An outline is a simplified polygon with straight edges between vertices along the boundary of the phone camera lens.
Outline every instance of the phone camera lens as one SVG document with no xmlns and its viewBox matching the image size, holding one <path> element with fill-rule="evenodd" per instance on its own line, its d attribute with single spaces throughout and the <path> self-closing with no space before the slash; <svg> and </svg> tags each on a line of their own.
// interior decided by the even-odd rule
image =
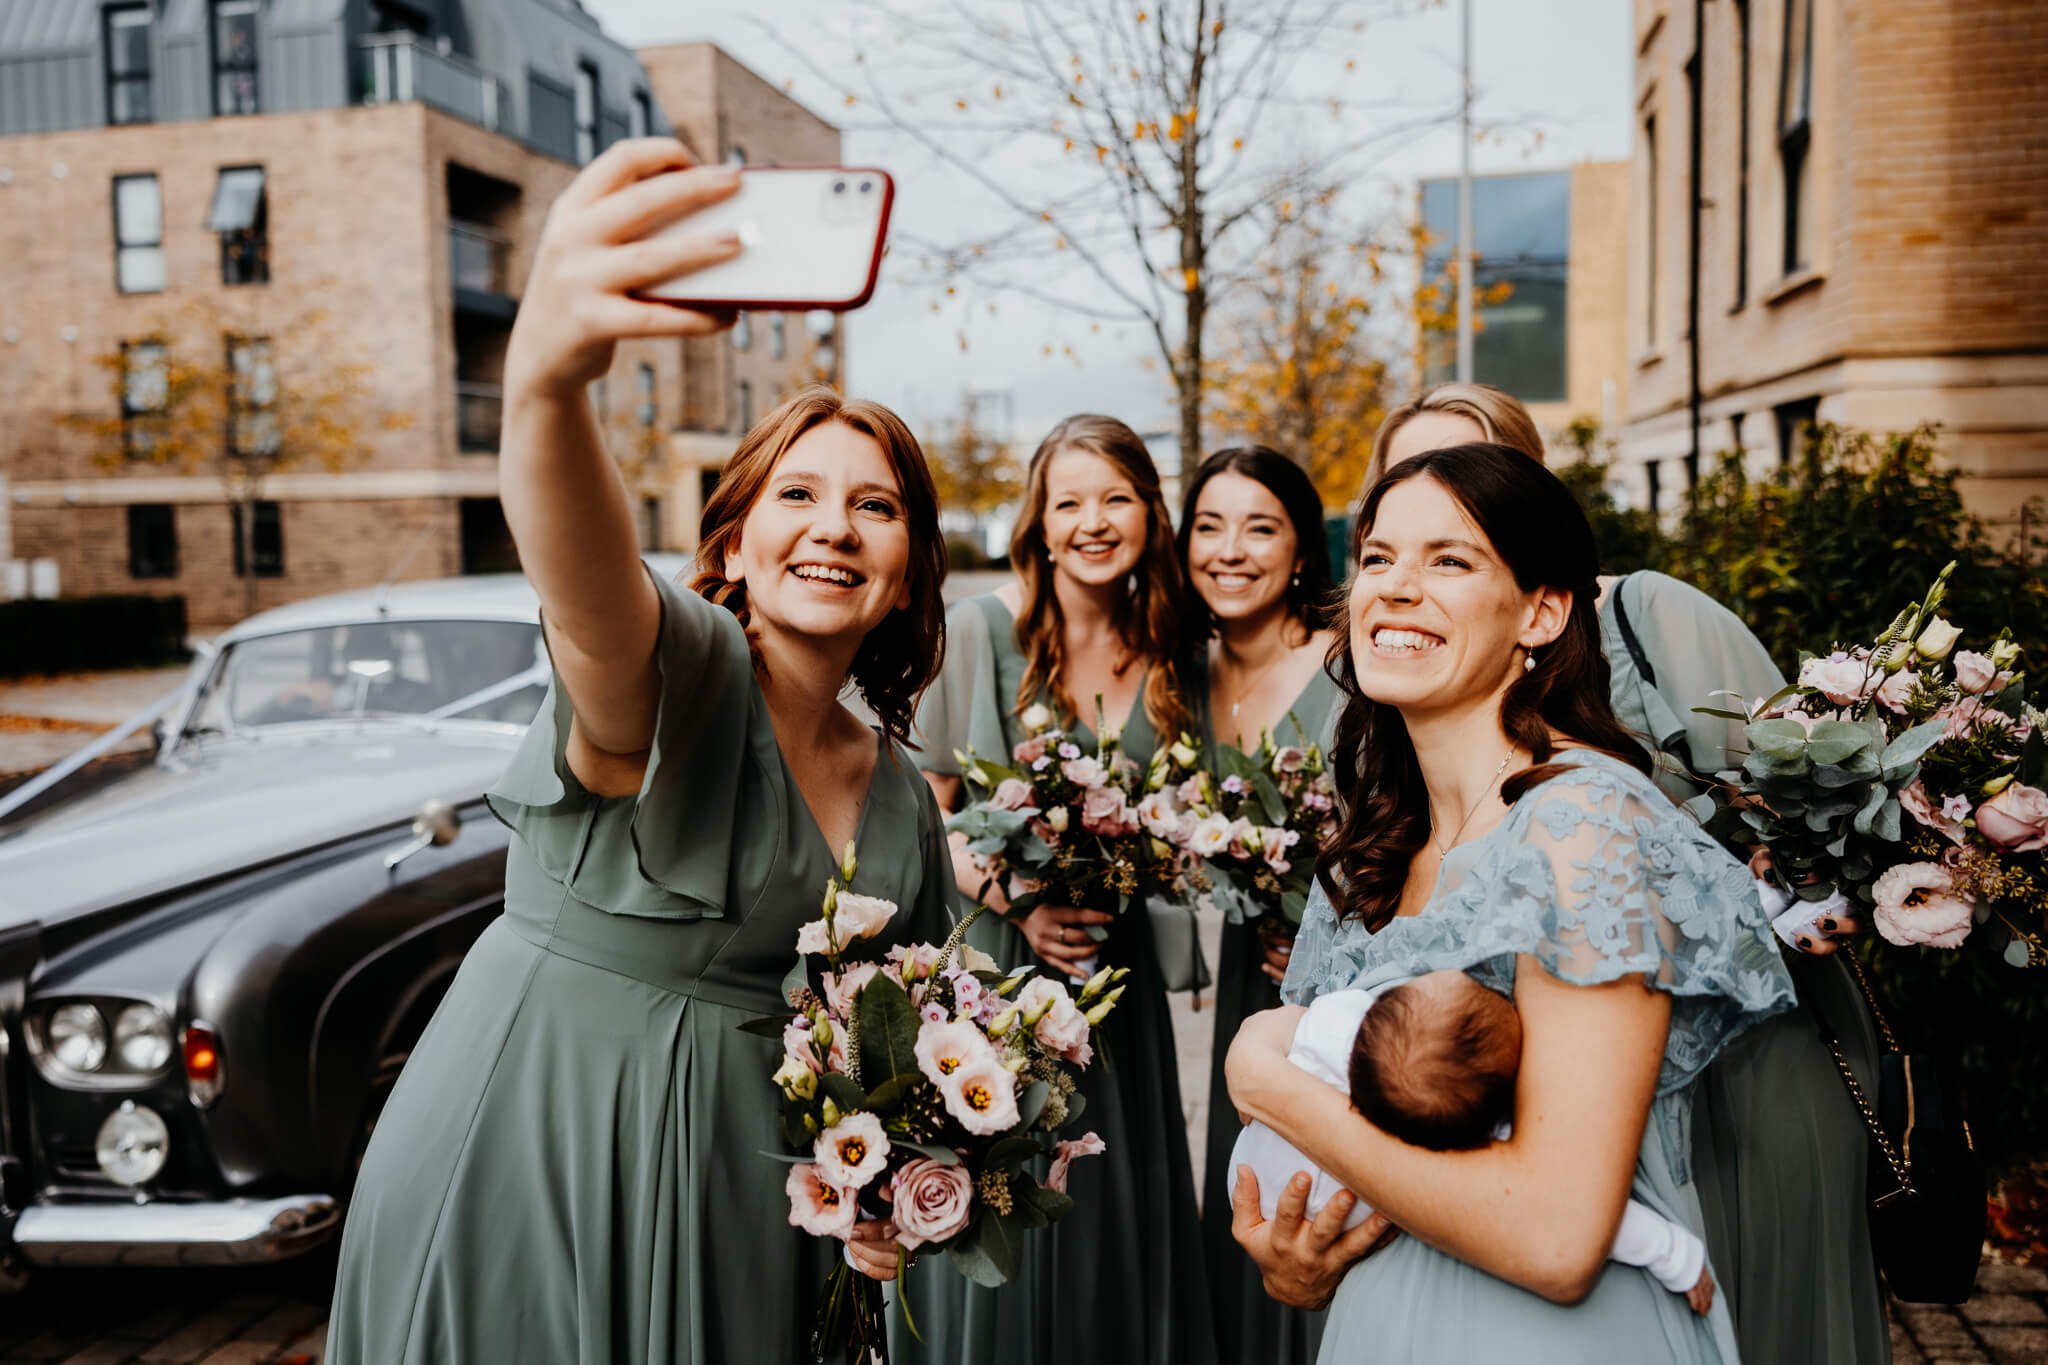
<svg viewBox="0 0 2048 1365">
<path fill-rule="evenodd" d="M 847 183 L 843 180 L 836 180 L 833 184 L 832 190 L 835 195 L 843 195 L 847 189 Z"/>
<path fill-rule="evenodd" d="M 866 194 L 873 193 L 875 183 L 870 180 L 864 180 L 859 183 L 859 193 Z"/>
</svg>

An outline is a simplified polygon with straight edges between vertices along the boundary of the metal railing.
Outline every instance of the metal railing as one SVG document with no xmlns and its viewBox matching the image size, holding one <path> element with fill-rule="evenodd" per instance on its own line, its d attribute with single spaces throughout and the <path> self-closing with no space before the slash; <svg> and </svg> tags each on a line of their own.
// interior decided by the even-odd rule
<svg viewBox="0 0 2048 1365">
<path fill-rule="evenodd" d="M 410 32 L 372 35 L 360 40 L 362 104 L 420 101 L 492 131 L 505 131 L 511 111 L 500 80 L 465 59 L 443 53 Z"/>
<path fill-rule="evenodd" d="M 502 235 L 477 224 L 454 220 L 449 225 L 450 269 L 454 288 L 504 295 L 509 293 L 509 240 Z"/>
<path fill-rule="evenodd" d="M 502 385 L 458 381 L 456 385 L 458 441 L 461 450 L 477 452 L 495 452 L 499 449 L 502 411 Z"/>
</svg>

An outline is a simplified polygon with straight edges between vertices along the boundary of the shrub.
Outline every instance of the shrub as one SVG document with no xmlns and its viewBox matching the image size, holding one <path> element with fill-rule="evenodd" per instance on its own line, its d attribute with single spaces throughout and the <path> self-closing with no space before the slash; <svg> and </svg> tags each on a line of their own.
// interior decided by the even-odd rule
<svg viewBox="0 0 2048 1365">
<path fill-rule="evenodd" d="M 134 595 L 63 599 L 34 599 L 0 602 L 0 677 L 146 666 L 177 662 L 185 658 L 186 612 L 184 598 Z"/>
</svg>

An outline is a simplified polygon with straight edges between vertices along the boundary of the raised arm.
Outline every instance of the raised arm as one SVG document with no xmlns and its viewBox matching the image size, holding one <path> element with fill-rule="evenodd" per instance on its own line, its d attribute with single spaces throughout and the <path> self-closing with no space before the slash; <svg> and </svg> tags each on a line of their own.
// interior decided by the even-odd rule
<svg viewBox="0 0 2048 1365">
<path fill-rule="evenodd" d="M 551 653 L 575 714 L 566 754 L 576 777 L 600 796 L 637 790 L 654 730 L 658 680 L 653 658 L 660 621 L 659 600 L 639 561 L 631 507 L 619 470 L 607 455 L 586 394 L 588 384 L 606 374 L 619 339 L 701 335 L 729 325 L 731 319 L 633 298 L 631 292 L 731 257 L 740 247 L 731 235 L 679 234 L 649 238 L 649 234 L 735 192 L 736 167 L 695 168 L 679 141 L 646 137 L 615 144 L 584 169 L 551 207 L 507 352 L 499 495 L 525 571 L 539 594 Z"/>
</svg>

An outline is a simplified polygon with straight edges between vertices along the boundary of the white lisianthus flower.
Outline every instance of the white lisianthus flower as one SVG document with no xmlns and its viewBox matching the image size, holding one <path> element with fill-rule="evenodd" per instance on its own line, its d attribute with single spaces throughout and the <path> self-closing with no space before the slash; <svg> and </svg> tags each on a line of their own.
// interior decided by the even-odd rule
<svg viewBox="0 0 2048 1365">
<path fill-rule="evenodd" d="M 1196 762 L 1199 756 L 1196 750 L 1183 741 L 1177 741 L 1170 747 L 1170 755 L 1174 762 L 1182 767 L 1192 767 Z"/>
<path fill-rule="evenodd" d="M 838 1123 L 819 1134 L 814 1144 L 813 1156 L 829 1183 L 846 1188 L 859 1189 L 886 1167 L 890 1144 L 877 1117 L 871 1113 L 860 1111 L 846 1115 Z"/>
<path fill-rule="evenodd" d="M 944 1086 L 950 1077 L 963 1069 L 996 1059 L 993 1046 L 979 1027 L 968 1021 L 927 1022 L 920 1026 L 914 1049 L 920 1071 L 936 1085 Z"/>
<path fill-rule="evenodd" d="M 1195 822 L 1187 834 L 1187 848 L 1197 856 L 1210 857 L 1220 853 L 1229 844 L 1232 832 L 1232 822 L 1219 813 L 1213 813 Z"/>
<path fill-rule="evenodd" d="M 1915 643 L 1915 649 L 1923 659 L 1934 660 L 1945 659 L 1963 633 L 1961 629 L 1953 625 L 1945 618 L 1937 618 L 1925 627 Z"/>
<path fill-rule="evenodd" d="M 785 1054 L 781 1065 L 774 1074 L 772 1078 L 788 1097 L 795 1100 L 806 1100 L 815 1095 L 817 1084 L 815 1073 L 798 1058 Z"/>
<path fill-rule="evenodd" d="M 1064 833 L 1068 830 L 1071 818 L 1068 808 L 1063 805 L 1052 809 L 1045 815 L 1046 823 L 1057 833 Z"/>
<path fill-rule="evenodd" d="M 946 1109 L 970 1134 L 983 1135 L 1004 1132 L 1015 1126 L 1019 1118 L 1015 1076 L 991 1053 L 989 1059 L 956 1070 L 939 1087 Z"/>
<path fill-rule="evenodd" d="M 801 954 L 824 954 L 833 950 L 830 933 L 826 921 L 821 918 L 807 923 L 800 928 L 796 942 L 797 951 Z"/>
<path fill-rule="evenodd" d="M 846 943 L 858 938 L 871 938 L 880 933 L 898 911 L 898 906 L 890 900 L 842 891 L 838 897 L 834 923 L 841 942 Z"/>
<path fill-rule="evenodd" d="M 1036 732 L 1047 728 L 1052 722 L 1052 715 L 1048 707 L 1041 703 L 1034 703 L 1024 711 L 1020 717 L 1021 723 L 1027 732 Z"/>
<path fill-rule="evenodd" d="M 1177 837 L 1179 832 L 1179 814 L 1172 795 L 1164 790 L 1148 794 L 1137 806 L 1137 813 L 1144 828 L 1158 838 L 1171 841 Z"/>
</svg>

